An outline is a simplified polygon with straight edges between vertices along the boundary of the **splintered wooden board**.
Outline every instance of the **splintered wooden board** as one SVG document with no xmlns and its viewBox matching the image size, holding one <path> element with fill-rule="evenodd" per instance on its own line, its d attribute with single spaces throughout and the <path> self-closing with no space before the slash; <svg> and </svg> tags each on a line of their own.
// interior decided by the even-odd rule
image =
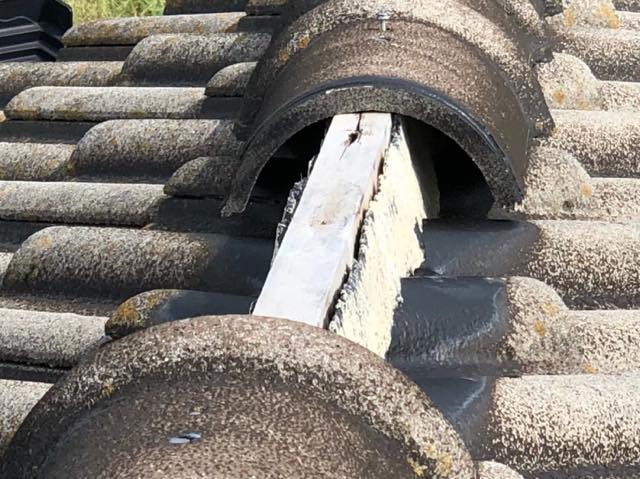
<svg viewBox="0 0 640 479">
<path fill-rule="evenodd" d="M 254 309 L 253 315 L 290 319 L 320 327 L 326 327 L 328 314 L 342 285 L 354 258 L 357 238 L 368 205 L 374 195 L 383 157 L 390 143 L 392 126 L 391 114 L 364 113 L 336 116 L 332 121 L 297 209 L 277 254 L 263 289 Z"/>
</svg>

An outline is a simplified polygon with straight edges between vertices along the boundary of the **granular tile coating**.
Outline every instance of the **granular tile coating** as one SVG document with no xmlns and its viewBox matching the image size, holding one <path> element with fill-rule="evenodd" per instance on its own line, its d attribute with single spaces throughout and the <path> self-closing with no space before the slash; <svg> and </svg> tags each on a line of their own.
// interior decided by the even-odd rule
<svg viewBox="0 0 640 479">
<path fill-rule="evenodd" d="M 54 382 L 91 350 L 91 358 L 65 378 L 26 422 L 3 467 L 27 468 L 33 457 L 50 456 L 46 477 L 164 475 L 159 469 L 199 474 L 210 466 L 226 476 L 307 477 L 298 460 L 322 477 L 415 477 L 639 479 L 635 391 L 640 360 L 638 277 L 638 114 L 640 110 L 638 0 L 446 0 L 252 0 L 168 0 L 164 17 L 110 20 L 77 26 L 68 33 L 60 58 L 83 61 L 0 66 L 0 131 L 0 301 L 2 317 L 0 378 Z M 362 265 L 355 264 L 344 296 L 360 298 L 347 333 L 402 368 L 433 398 L 437 407 L 403 377 L 345 339 L 277 320 L 241 317 L 180 320 L 198 315 L 247 313 L 260 290 L 271 261 L 273 243 L 291 185 L 306 176 L 330 115 L 364 110 L 401 113 L 432 125 L 409 134 L 413 163 L 435 167 L 402 191 L 413 172 L 390 188 L 387 175 L 359 238 Z M 2 444 L 49 385 L 0 382 L 1 416 Z M 433 205 L 423 236 L 413 214 L 420 195 Z M 476 164 L 436 133 L 435 129 L 455 140 Z M 105 421 L 74 421 L 88 410 Z M 496 202 L 489 215 L 511 222 L 486 222 L 492 194 Z M 397 269 L 397 249 L 413 255 Z M 46 439 L 57 427 L 65 435 L 61 441 Z M 220 209 L 228 213 L 246 208 L 245 214 L 221 218 Z M 120 340 L 101 346 L 105 333 Z M 475 206 L 454 210 L 450 201 Z M 459 439 L 440 412 L 459 430 Z M 382 295 L 374 285 L 391 285 Z"/>
</svg>

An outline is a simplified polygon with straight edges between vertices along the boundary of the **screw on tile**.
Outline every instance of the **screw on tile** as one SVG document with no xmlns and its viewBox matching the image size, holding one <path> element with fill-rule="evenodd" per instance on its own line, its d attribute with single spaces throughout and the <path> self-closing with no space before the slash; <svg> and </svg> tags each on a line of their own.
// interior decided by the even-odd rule
<svg viewBox="0 0 640 479">
<path fill-rule="evenodd" d="M 203 437 L 198 433 L 189 433 L 182 435 L 178 436 L 169 438 L 169 443 L 173 445 L 179 445 L 188 444 L 199 440 Z"/>
<path fill-rule="evenodd" d="M 391 18 L 391 13 L 392 12 L 384 10 L 386 11 L 382 11 L 378 14 L 377 18 L 381 23 L 381 28 L 382 32 L 386 32 L 387 30 L 387 23 Z"/>
</svg>

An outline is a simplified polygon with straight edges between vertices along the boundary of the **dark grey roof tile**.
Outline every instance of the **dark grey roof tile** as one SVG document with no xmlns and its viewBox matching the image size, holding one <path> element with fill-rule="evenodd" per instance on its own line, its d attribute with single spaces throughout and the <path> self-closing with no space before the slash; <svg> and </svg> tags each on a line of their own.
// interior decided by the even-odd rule
<svg viewBox="0 0 640 479">
<path fill-rule="evenodd" d="M 5 252 L 15 252 L 23 242 L 30 236 L 40 230 L 49 226 L 51 226 L 45 223 L 29 223 L 13 221 L 0 221 L 0 251 Z"/>
<path fill-rule="evenodd" d="M 203 157 L 197 158 L 186 163 L 176 171 L 165 185 L 165 193 L 172 196 L 193 197 L 224 196 L 228 193 L 235 171 L 238 166 L 235 157 L 215 156 L 217 157 Z"/>
<path fill-rule="evenodd" d="M 604 80 L 631 81 L 640 81 L 640 32 L 635 30 L 611 29 L 592 27 L 574 27 L 566 31 L 563 35 L 560 50 L 579 57 L 587 63 L 597 78 Z"/>
<path fill-rule="evenodd" d="M 1 283 L 12 259 L 14 254 L 5 252 L 1 252 L 0 255 L 0 283 Z"/>
<path fill-rule="evenodd" d="M 122 298 L 104 297 L 92 297 L 80 296 L 71 291 L 66 294 L 49 294 L 47 295 L 40 293 L 34 295 L 26 294 L 17 294 L 14 292 L 0 290 L 0 308 L 14 310 L 35 311 L 64 314 L 75 314 L 84 317 L 107 317 L 115 311 L 123 300 Z M 15 376 L 19 379 L 21 376 Z"/>
<path fill-rule="evenodd" d="M 105 327 L 106 334 L 113 338 L 121 338 L 137 331 L 169 322 L 208 315 L 248 314 L 255 299 L 254 297 L 180 290 L 156 290 L 143 293 L 125 301 L 111 317 Z"/>
<path fill-rule="evenodd" d="M 113 120 L 96 125 L 81 139 L 71 157 L 68 167 L 69 175 L 83 178 L 159 178 L 163 182 L 186 162 L 203 155 L 235 155 L 241 147 L 232 132 L 233 122 L 213 120 Z"/>
<path fill-rule="evenodd" d="M 492 457 L 533 477 L 541 477 L 554 474 L 566 477 L 585 477 L 582 473 L 585 469 L 608 476 L 618 471 L 619 477 L 627 477 L 624 472 L 640 465 L 640 438 L 636 433 L 640 423 L 640 404 L 637 400 L 637 389 L 640 385 L 640 377 L 636 374 L 623 376 L 589 375 L 565 376 L 539 376 L 519 378 L 504 378 L 497 381 L 491 400 L 489 430 L 482 448 L 489 451 Z"/>
<path fill-rule="evenodd" d="M 103 61 L 111 61 L 124 62 L 135 46 L 133 45 L 117 46 L 91 46 L 69 47 L 61 49 L 58 53 L 58 61 L 63 62 Z"/>
<path fill-rule="evenodd" d="M 424 237 L 425 247 L 429 254 L 426 258 L 425 268 L 443 276 L 528 276 L 545 282 L 554 288 L 568 305 L 574 308 L 597 309 L 640 308 L 640 272 L 636 266 L 640 258 L 640 228 L 637 223 L 622 224 L 593 221 L 534 221 L 530 223 L 504 222 L 426 222 Z"/>
<path fill-rule="evenodd" d="M 151 83 L 204 85 L 223 68 L 236 63 L 258 61 L 269 45 L 271 36 L 267 34 L 227 33 L 225 34 L 193 35 L 177 34 L 151 36 L 140 42 L 126 60 L 123 69 L 123 75 L 132 84 Z"/>
<path fill-rule="evenodd" d="M 83 316 L 75 314 L 34 311 L 30 310 L 0 309 L 0 362 L 19 364 L 36 365 L 57 368 L 69 368 L 75 365 L 86 351 L 102 342 L 105 335 L 104 328 L 107 318 L 96 316 Z"/>
<path fill-rule="evenodd" d="M 563 219 L 596 220 L 616 222 L 625 221 L 637 221 L 640 217 L 640 178 L 605 178 L 591 177 L 573 155 L 563 150 L 541 147 L 530 153 L 530 164 L 525 178 L 524 197 L 521 203 L 516 205 L 513 210 L 517 217 L 532 219 Z M 500 213 L 496 211 L 494 215 L 499 218 Z"/>
<path fill-rule="evenodd" d="M 630 12 L 622 11 L 620 12 L 616 12 L 621 21 L 621 28 L 632 30 L 640 31 L 640 14 L 636 12 Z"/>
<path fill-rule="evenodd" d="M 538 77 L 545 92 L 547 102 L 551 108 L 560 109 L 634 111 L 640 111 L 640 83 L 612 81 L 601 81 L 596 79 L 591 70 L 583 61 L 574 56 L 566 54 L 555 54 L 552 62 L 538 66 Z"/>
<path fill-rule="evenodd" d="M 543 145 L 565 150 L 573 154 L 591 176 L 621 177 L 640 177 L 640 151 L 636 148 L 640 137 L 640 113 L 636 112 L 590 111 L 566 110 L 555 110 L 553 113 L 556 124 L 556 128 L 553 135 L 543 141 Z"/>
<path fill-rule="evenodd" d="M 281 219 L 285 206 L 283 202 L 266 199 L 255 198 L 250 201 L 245 212 L 241 215 L 229 217 L 221 217 L 220 212 L 224 200 L 216 198 L 201 199 L 189 198 L 167 198 L 159 203 L 153 218 L 152 228 L 171 231 L 187 231 L 226 234 L 236 236 L 252 237 L 273 240 L 276 234 L 278 224 Z"/>
<path fill-rule="evenodd" d="M 499 463 L 493 462 L 482 462 L 478 464 L 478 479 L 522 479 L 521 475 L 512 469 Z"/>
<path fill-rule="evenodd" d="M 68 31 L 62 39 L 67 47 L 105 45 L 109 46 L 120 45 L 134 45 L 148 36 L 160 34 L 187 34 L 191 33 L 202 34 L 221 32 L 231 32 L 235 30 L 238 22 L 245 14 L 239 13 L 221 13 L 194 15 L 155 16 L 110 19 L 78 24 Z"/>
<path fill-rule="evenodd" d="M 251 15 L 276 15 L 282 13 L 285 8 L 289 2 L 288 0 L 248 0 L 246 7 L 247 13 Z"/>
<path fill-rule="evenodd" d="M 161 185 L 54 182 L 36 182 L 0 181 L 0 219 L 4 221 L 13 221 L 93 225 L 136 226 L 144 226 L 150 222 L 153 214 L 153 209 L 164 196 Z"/>
<path fill-rule="evenodd" d="M 260 290 L 271 260 L 272 246 L 269 241 L 230 237 L 221 235 L 188 234 L 108 228 L 68 227 L 53 227 L 41 231 L 30 237 L 15 254 L 4 279 L 3 290 L 14 293 L 74 295 L 78 296 L 124 298 L 152 289 L 191 289 L 239 294 L 255 294 Z"/>
<path fill-rule="evenodd" d="M 496 376 L 515 376 L 537 374 L 619 374 L 637 371 L 640 367 L 640 336 L 636 327 L 640 314 L 640 310 L 594 311 L 569 310 L 555 291 L 544 283 L 529 278 L 511 277 L 506 279 L 415 277 L 402 280 L 402 305 L 397 309 L 387 360 L 412 376 L 434 377 L 491 375 Z"/>
<path fill-rule="evenodd" d="M 122 69 L 122 62 L 105 62 L 91 61 L 89 62 L 47 63 L 10 63 L 0 64 L 0 109 L 15 95 L 28 88 L 36 86 L 108 86 L 114 83 Z"/>
<path fill-rule="evenodd" d="M 14 120 L 10 121 L 0 122 L 0 141 L 7 143 L 30 143 L 74 145 L 85 135 L 88 130 L 95 126 L 95 122 L 43 121 L 29 121 Z"/>
<path fill-rule="evenodd" d="M 57 179 L 64 175 L 64 168 L 74 149 L 73 145 L 63 144 L 17 143 L 0 142 L 0 180 L 29 181 L 44 181 Z"/>
<path fill-rule="evenodd" d="M 25 91 L 14 97 L 4 110 L 8 118 L 23 120 L 84 121 L 95 122 L 116 119 L 194 119 L 202 116 L 203 107 L 206 97 L 202 88 L 142 88 L 110 87 L 106 88 L 96 87 L 36 87 Z"/>
<path fill-rule="evenodd" d="M 222 69 L 215 74 L 207 84 L 205 91 L 206 96 L 237 97 L 242 97 L 244 93 L 256 66 L 256 62 L 245 62 L 231 65 Z"/>
<path fill-rule="evenodd" d="M 220 12 L 243 11 L 248 0 L 167 0 L 164 12 L 166 15 Z"/>
<path fill-rule="evenodd" d="M 640 0 L 614 0 L 614 4 L 617 9 L 625 11 L 633 11 L 640 12 Z"/>
</svg>

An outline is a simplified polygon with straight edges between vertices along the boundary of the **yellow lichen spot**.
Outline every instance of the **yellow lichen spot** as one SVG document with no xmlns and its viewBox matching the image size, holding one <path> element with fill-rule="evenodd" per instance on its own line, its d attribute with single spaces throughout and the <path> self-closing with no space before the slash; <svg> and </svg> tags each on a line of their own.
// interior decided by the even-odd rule
<svg viewBox="0 0 640 479">
<path fill-rule="evenodd" d="M 286 50 L 281 50 L 278 56 L 280 62 L 282 63 L 286 63 L 289 61 L 290 57 L 290 55 L 288 51 Z"/>
<path fill-rule="evenodd" d="M 109 380 L 103 384 L 102 393 L 103 397 L 107 398 L 111 396 L 112 396 L 115 391 L 115 386 L 111 380 Z"/>
<path fill-rule="evenodd" d="M 453 460 L 449 454 L 443 454 L 437 464 L 436 468 L 436 472 L 438 475 L 446 477 L 450 475 L 453 469 Z"/>
<path fill-rule="evenodd" d="M 590 363 L 586 363 L 588 364 L 585 364 L 585 371 L 587 374 L 591 374 L 593 375 L 598 374 L 599 371 L 597 367 Z"/>
<path fill-rule="evenodd" d="M 424 477 L 424 472 L 426 468 L 426 467 L 422 466 L 416 461 L 410 457 L 407 457 L 407 461 L 410 466 L 413 470 L 416 477 Z"/>
<path fill-rule="evenodd" d="M 553 99 L 555 103 L 559 105 L 563 105 L 566 99 L 566 95 L 562 90 L 558 89 L 553 94 Z"/>
<path fill-rule="evenodd" d="M 576 106 L 578 110 L 593 110 L 593 104 L 587 100 L 583 98 L 582 98 L 578 100 L 577 99 Z"/>
<path fill-rule="evenodd" d="M 133 301 L 125 301 L 119 308 L 114 318 L 115 322 L 116 322 L 121 326 L 125 326 L 134 327 L 139 325 L 141 318 L 141 314 L 133 303 Z"/>
<path fill-rule="evenodd" d="M 600 4 L 596 14 L 605 20 L 609 28 L 615 29 L 619 29 L 621 25 L 620 19 L 613 8 L 609 5 L 605 4 Z"/>
<path fill-rule="evenodd" d="M 613 29 L 619 29 L 621 25 L 621 22 L 618 16 L 617 15 L 613 15 L 615 16 L 609 18 L 608 22 L 608 26 Z"/>
<path fill-rule="evenodd" d="M 435 462 L 435 473 L 437 477 L 449 477 L 453 469 L 453 461 L 451 457 L 448 453 L 444 452 L 440 452 L 432 443 L 426 446 L 424 450 L 427 457 Z"/>
<path fill-rule="evenodd" d="M 592 185 L 591 185 L 587 183 L 582 183 L 580 186 L 580 195 L 586 198 L 589 198 L 593 196 L 594 192 Z"/>
<path fill-rule="evenodd" d="M 554 317 L 560 314 L 560 307 L 555 303 L 545 303 L 542 305 L 542 309 L 545 314 L 551 317 Z"/>
<path fill-rule="evenodd" d="M 309 45 L 311 41 L 311 40 L 308 34 L 304 34 L 301 38 L 298 39 L 297 44 L 297 45 L 299 49 L 306 49 Z"/>
<path fill-rule="evenodd" d="M 544 337 L 546 333 L 546 326 L 544 322 L 537 319 L 534 323 L 534 329 L 537 335 L 541 337 Z"/>
<path fill-rule="evenodd" d="M 575 14 L 572 8 L 566 8 L 564 14 L 564 22 L 565 26 L 570 27 L 574 25 L 575 23 Z"/>
<path fill-rule="evenodd" d="M 51 237 L 46 233 L 44 233 L 34 238 L 32 244 L 38 248 L 39 249 L 47 249 L 51 247 L 53 243 Z"/>
</svg>

